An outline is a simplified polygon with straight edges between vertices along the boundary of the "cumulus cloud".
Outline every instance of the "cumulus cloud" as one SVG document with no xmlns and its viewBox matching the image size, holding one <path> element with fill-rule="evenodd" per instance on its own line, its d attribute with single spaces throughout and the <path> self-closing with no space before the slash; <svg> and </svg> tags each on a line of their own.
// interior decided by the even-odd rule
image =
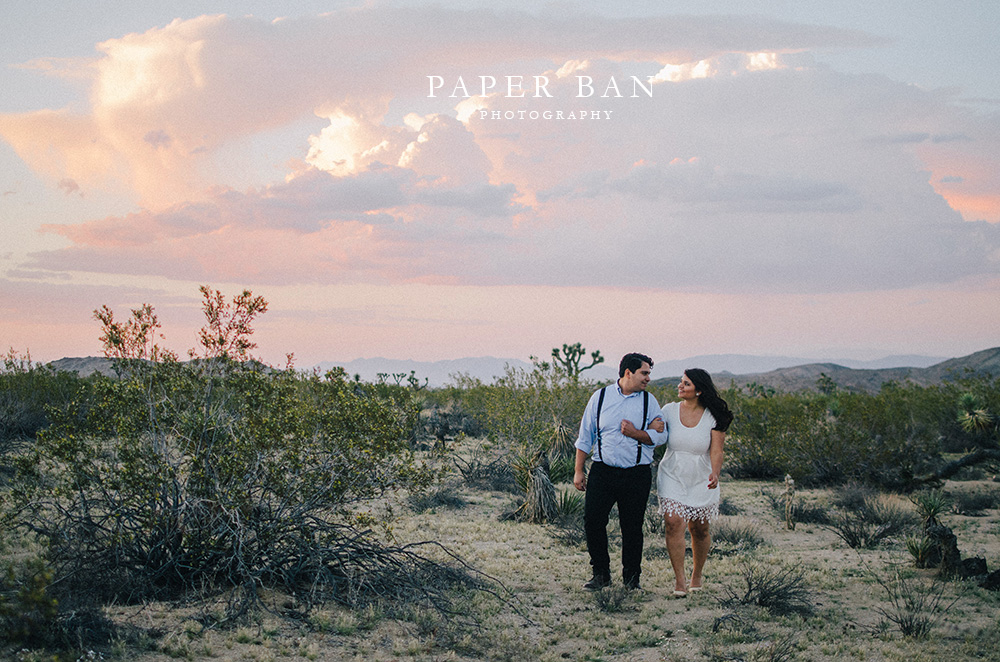
<svg viewBox="0 0 1000 662">
<path fill-rule="evenodd" d="M 546 59 L 559 62 L 575 57 L 645 58 L 661 62 L 690 59 L 690 53 L 710 54 L 736 48 L 792 50 L 818 46 L 871 44 L 873 39 L 857 32 L 738 18 L 695 18 L 612 19 L 572 13 L 537 16 L 523 12 L 461 11 L 432 7 L 410 8 L 363 7 L 314 17 L 268 22 L 250 17 L 205 16 L 98 43 L 99 57 L 75 63 L 40 59 L 34 66 L 68 76 L 92 78 L 90 113 L 41 111 L 0 118 L 0 133 L 34 169 L 59 178 L 66 176 L 88 185 L 97 173 L 117 179 L 135 191 L 146 206 L 166 206 L 203 190 L 211 154 L 230 141 L 278 127 L 312 113 L 334 118 L 341 112 L 368 122 L 380 122 L 392 97 L 423 94 L 427 74 L 451 74 L 498 63 Z"/>
<path fill-rule="evenodd" d="M 849 291 L 948 282 L 974 274 L 997 273 L 998 227 L 961 220 L 1000 220 L 996 155 L 1000 133 L 993 122 L 957 109 L 950 97 L 873 76 L 848 76 L 811 64 L 808 49 L 874 45 L 878 41 L 861 33 L 750 17 L 665 17 L 615 19 L 572 12 L 542 13 L 367 6 L 316 17 L 266 23 L 257 19 L 206 16 L 99 43 L 100 58 L 79 65 L 93 77 L 90 112 L 45 111 L 0 117 L 0 132 L 36 171 L 90 188 L 118 182 L 134 192 L 143 207 L 131 214 L 46 227 L 73 243 L 68 248 L 35 254 L 29 267 L 276 283 L 407 282 L 645 286 L 692 291 Z M 297 145 L 300 162 L 285 178 L 238 190 L 213 168 L 213 158 L 227 146 L 294 122 L 313 115 L 328 123 Z M 505 74 L 523 75 L 524 96 L 515 95 Z M 441 77 L 440 93 L 429 99 L 429 75 Z M 498 79 L 487 90 L 482 75 Z"/>
</svg>

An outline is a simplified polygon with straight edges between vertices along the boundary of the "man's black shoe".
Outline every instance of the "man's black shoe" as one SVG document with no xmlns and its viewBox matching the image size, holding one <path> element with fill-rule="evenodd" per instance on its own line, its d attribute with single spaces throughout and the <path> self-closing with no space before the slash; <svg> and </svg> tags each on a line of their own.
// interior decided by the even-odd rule
<svg viewBox="0 0 1000 662">
<path fill-rule="evenodd" d="M 583 585 L 583 588 L 587 590 L 598 590 L 606 587 L 611 584 L 610 576 L 595 574 L 590 580 Z"/>
<path fill-rule="evenodd" d="M 630 590 L 640 590 L 641 588 L 638 578 L 637 578 L 624 582 L 625 587 Z"/>
</svg>

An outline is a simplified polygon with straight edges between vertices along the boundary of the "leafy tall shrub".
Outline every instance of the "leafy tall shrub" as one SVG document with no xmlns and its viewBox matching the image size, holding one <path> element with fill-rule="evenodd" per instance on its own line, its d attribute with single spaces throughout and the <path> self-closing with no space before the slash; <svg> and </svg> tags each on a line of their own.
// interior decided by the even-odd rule
<svg viewBox="0 0 1000 662">
<path fill-rule="evenodd" d="M 832 485 L 853 481 L 893 489 L 912 489 L 919 484 L 921 475 L 940 462 L 940 443 L 943 427 L 941 405 L 948 388 L 887 384 L 876 394 L 835 391 L 828 393 L 775 393 L 754 389 L 744 392 L 730 390 L 727 395 L 735 416 L 727 444 L 726 470 L 738 478 L 774 479 L 789 473 L 801 485 Z M 953 420 L 946 425 L 954 427 Z"/>
<path fill-rule="evenodd" d="M 734 420 L 726 445 L 726 470 L 736 478 L 759 479 L 774 479 L 790 473 L 798 480 L 808 473 L 808 469 L 795 466 L 797 451 L 809 446 L 817 424 L 824 412 L 821 404 L 811 397 L 793 394 L 746 395 L 731 389 L 725 395 L 733 411 Z"/>
<path fill-rule="evenodd" d="M 130 345 L 118 358 L 120 379 L 100 378 L 87 382 L 79 398 L 60 413 L 20 462 L 18 481 L 8 513 L 9 522 L 42 538 L 60 591 L 60 604 L 88 599 L 128 601 L 147 598 L 200 596 L 234 588 L 231 616 L 257 605 L 260 587 L 276 587 L 295 595 L 300 607 L 329 599 L 352 605 L 379 597 L 445 605 L 443 585 L 429 579 L 436 567 L 413 548 L 383 548 L 367 531 L 382 520 L 371 508 L 374 500 L 397 488 L 426 486 L 434 475 L 409 452 L 406 432 L 409 413 L 392 401 L 347 380 L 342 370 L 320 375 L 267 367 L 248 358 L 250 324 L 264 303 L 245 292 L 230 306 L 215 293 L 203 287 L 208 324 L 202 334 L 200 358 L 184 364 L 158 352 L 159 361 L 144 360 L 154 351 L 140 336 L 156 329 L 156 324 L 134 324 L 115 336 L 112 317 L 105 316 L 105 338 L 110 353 Z M 151 308 L 132 318 L 156 322 Z M 454 581 L 472 577 L 455 572 Z"/>
<path fill-rule="evenodd" d="M 568 371 L 559 365 L 536 361 L 530 371 L 507 366 L 504 374 L 488 385 L 466 376 L 457 377 L 455 394 L 464 409 L 478 419 L 487 431 L 489 450 L 495 454 L 494 461 L 507 467 L 526 497 L 518 513 L 529 507 L 532 511 L 531 521 L 546 521 L 555 518 L 555 507 L 538 508 L 538 504 L 549 504 L 556 499 L 552 482 L 564 477 L 567 466 L 566 458 L 574 456 L 573 444 L 583 411 L 595 385 L 579 380 L 579 372 Z M 552 466 L 556 469 L 554 477 L 549 474 Z"/>
<path fill-rule="evenodd" d="M 0 454 L 7 452 L 20 442 L 31 439 L 51 422 L 49 408 L 60 408 L 73 398 L 80 380 L 75 374 L 57 371 L 39 363 L 33 363 L 29 353 L 22 355 L 11 348 L 4 357 L 0 366 Z"/>
</svg>

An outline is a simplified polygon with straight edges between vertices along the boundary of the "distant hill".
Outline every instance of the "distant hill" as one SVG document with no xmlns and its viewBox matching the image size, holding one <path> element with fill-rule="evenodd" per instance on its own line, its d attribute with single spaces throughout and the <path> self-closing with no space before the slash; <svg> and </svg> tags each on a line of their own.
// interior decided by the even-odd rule
<svg viewBox="0 0 1000 662">
<path fill-rule="evenodd" d="M 727 387 L 732 383 L 739 386 L 755 383 L 781 391 L 817 390 L 817 381 L 822 374 L 828 375 L 840 388 L 847 390 L 877 392 L 886 381 L 911 382 L 920 385 L 929 385 L 971 374 L 980 375 L 985 374 L 1000 377 L 1000 347 L 980 351 L 964 357 L 949 359 L 927 367 L 899 367 L 875 369 L 855 369 L 832 363 L 812 363 L 782 368 L 764 372 L 734 375 L 724 372 L 712 375 L 719 387 Z M 654 380 L 655 385 L 669 385 L 677 377 Z"/>
<path fill-rule="evenodd" d="M 64 358 L 48 363 L 47 365 L 59 371 L 75 372 L 81 377 L 86 377 L 98 372 L 107 376 L 116 376 L 112 366 L 112 360 L 104 357 L 79 357 L 77 358 Z"/>
<path fill-rule="evenodd" d="M 358 359 L 347 362 L 330 361 L 319 364 L 321 371 L 340 365 L 351 375 L 358 374 L 367 381 L 376 381 L 378 373 L 407 373 L 413 370 L 420 379 L 427 378 L 431 387 L 442 386 L 452 382 L 451 376 L 458 373 L 467 374 L 488 383 L 503 374 L 505 366 L 531 370 L 531 363 L 522 360 L 487 357 L 477 357 L 431 362 L 377 358 Z M 714 375 L 726 373 L 731 375 L 756 374 L 783 368 L 816 363 L 815 359 L 780 356 L 759 356 L 728 354 L 694 356 L 679 360 L 656 361 L 653 374 L 673 379 L 689 367 L 701 367 Z M 837 360 L 828 362 L 851 368 L 883 368 L 903 366 L 926 367 L 943 361 L 944 357 L 934 357 L 909 355 L 888 357 L 874 361 Z M 617 377 L 618 359 L 614 358 L 583 373 L 589 379 L 600 382 L 611 382 Z"/>
<path fill-rule="evenodd" d="M 687 367 L 700 367 L 709 371 L 720 387 L 728 387 L 732 382 L 741 387 L 753 382 L 782 391 L 815 390 L 820 374 L 826 374 L 843 389 L 875 392 L 887 381 L 910 381 L 922 385 L 929 385 L 970 373 L 1000 376 L 1000 347 L 981 351 L 964 357 L 940 360 L 933 357 L 913 356 L 888 357 L 877 361 L 850 361 L 853 367 L 834 361 L 817 362 L 802 358 L 803 363 L 788 363 L 798 360 L 791 357 L 761 357 L 742 355 L 708 355 L 658 362 L 654 366 L 655 374 L 667 376 L 652 381 L 654 385 L 672 385 Z M 365 381 L 377 381 L 379 373 L 414 373 L 422 381 L 426 378 L 432 387 L 440 387 L 453 382 L 452 376 L 463 373 L 488 383 L 503 374 L 506 366 L 531 370 L 531 364 L 523 360 L 488 357 L 474 357 L 432 362 L 378 358 L 358 359 L 346 362 L 325 361 L 317 366 L 322 370 L 341 365 L 349 375 L 359 374 Z M 111 360 L 101 357 L 62 358 L 49 364 L 56 369 L 76 372 L 83 377 L 97 372 L 112 376 Z M 616 375 L 618 364 L 602 364 L 584 374 L 589 378 L 600 381 L 612 381 Z M 898 362 L 909 359 L 916 365 L 900 366 Z"/>
</svg>

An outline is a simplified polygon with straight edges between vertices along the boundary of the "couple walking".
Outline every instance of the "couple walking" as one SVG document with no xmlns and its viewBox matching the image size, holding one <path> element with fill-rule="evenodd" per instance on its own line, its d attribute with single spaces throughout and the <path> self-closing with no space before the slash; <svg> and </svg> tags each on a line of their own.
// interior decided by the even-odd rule
<svg viewBox="0 0 1000 662">
<path fill-rule="evenodd" d="M 587 546 L 594 577 L 583 586 L 594 591 L 611 583 L 607 528 L 611 508 L 617 503 L 621 530 L 623 579 L 626 586 L 639 589 L 645 512 L 652 481 L 651 465 L 655 446 L 669 444 L 656 474 L 660 514 L 664 517 L 667 549 L 675 575 L 674 595 L 680 597 L 702 588 L 702 572 L 710 546 L 709 522 L 718 515 L 719 499 L 718 482 L 722 464 L 725 433 L 733 417 L 705 370 L 688 369 L 678 385 L 679 402 L 666 404 L 662 409 L 646 390 L 654 361 L 647 356 L 631 352 L 621 359 L 618 382 L 594 392 L 585 410 L 576 443 L 575 488 L 586 492 L 584 521 Z M 694 560 L 690 584 L 685 575 L 685 529 L 690 530 Z M 589 475 L 584 471 L 587 456 L 593 457 Z"/>
</svg>

